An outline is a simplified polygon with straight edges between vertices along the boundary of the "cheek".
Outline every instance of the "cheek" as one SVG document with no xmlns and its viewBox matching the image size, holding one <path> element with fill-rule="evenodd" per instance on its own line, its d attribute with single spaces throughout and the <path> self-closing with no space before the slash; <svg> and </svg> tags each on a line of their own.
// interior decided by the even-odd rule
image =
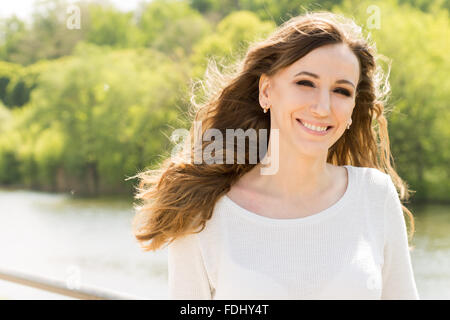
<svg viewBox="0 0 450 320">
<path fill-rule="evenodd" d="M 298 88 L 293 95 L 298 103 L 305 104 L 313 104 L 317 97 L 316 96 L 317 93 L 311 88 Z"/>
<path fill-rule="evenodd" d="M 314 104 L 315 97 L 312 91 L 302 90 L 294 90 L 287 94 L 282 97 L 280 97 L 281 101 L 280 106 L 283 110 L 287 118 L 293 113 L 306 108 Z"/>
<path fill-rule="evenodd" d="M 351 117 L 353 109 L 354 103 L 351 101 L 344 101 L 348 99 L 342 99 L 338 98 L 333 101 L 333 105 L 332 105 L 334 115 L 338 121 L 343 122 L 341 121 L 346 122 Z"/>
</svg>

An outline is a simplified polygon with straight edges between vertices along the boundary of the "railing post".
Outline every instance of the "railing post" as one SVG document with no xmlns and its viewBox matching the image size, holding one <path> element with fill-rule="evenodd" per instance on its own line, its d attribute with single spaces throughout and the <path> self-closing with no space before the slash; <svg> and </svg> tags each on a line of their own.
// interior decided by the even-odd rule
<svg viewBox="0 0 450 320">
<path fill-rule="evenodd" d="M 136 300 L 143 299 L 134 296 L 110 290 L 106 290 L 92 286 L 82 286 L 78 289 L 69 289 L 63 281 L 46 277 L 28 274 L 21 272 L 0 268 L 0 280 L 3 280 L 51 292 L 62 295 L 85 300 Z"/>
</svg>

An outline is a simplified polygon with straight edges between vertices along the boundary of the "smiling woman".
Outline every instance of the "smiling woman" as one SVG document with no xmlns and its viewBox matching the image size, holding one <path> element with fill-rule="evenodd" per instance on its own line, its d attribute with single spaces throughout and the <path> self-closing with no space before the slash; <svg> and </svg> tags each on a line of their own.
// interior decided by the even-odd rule
<svg viewBox="0 0 450 320">
<path fill-rule="evenodd" d="M 262 105 L 270 104 L 272 128 L 281 128 L 285 132 L 293 126 L 292 140 L 282 139 L 280 144 L 290 144 L 280 148 L 284 150 L 291 148 L 298 149 L 301 156 L 297 162 L 303 168 L 310 168 L 314 166 L 312 162 L 306 163 L 305 154 L 320 153 L 321 157 L 315 157 L 314 163 L 319 162 L 325 164 L 328 150 L 343 134 L 346 127 L 350 125 L 352 121 L 351 117 L 355 104 L 355 85 L 359 80 L 360 69 L 358 59 L 346 43 L 325 44 L 313 50 L 289 66 L 277 72 L 270 77 L 264 74 L 260 77 L 259 89 L 260 95 L 259 100 Z M 292 186 L 292 191 L 297 192 L 302 190 L 302 186 Z M 311 190 L 317 190 L 317 186 L 310 186 Z M 318 141 L 315 137 L 322 137 Z"/>
<path fill-rule="evenodd" d="M 409 198 L 408 186 L 398 175 L 392 165 L 384 106 L 387 91 L 382 70 L 377 66 L 375 49 L 352 20 L 327 12 L 314 12 L 295 17 L 284 23 L 266 39 L 252 44 L 236 72 L 227 78 L 211 65 L 206 83 L 211 84 L 204 104 L 196 105 L 194 121 L 202 121 L 202 134 L 208 129 L 216 129 L 225 134 L 226 129 L 266 129 L 270 131 L 266 155 L 258 156 L 258 164 L 248 164 L 250 150 L 245 150 L 246 163 L 218 164 L 192 163 L 194 137 L 197 133 L 192 126 L 186 147 L 178 155 L 185 159 L 183 163 L 166 160 L 159 169 L 138 173 L 141 181 L 136 198 L 144 201 L 135 208 L 134 233 L 145 250 L 156 250 L 168 242 L 169 256 L 169 293 L 172 298 L 193 299 L 418 299 L 409 252 L 404 212 L 414 221 L 411 212 L 399 201 Z M 271 175 L 260 174 L 267 159 L 279 159 L 278 170 Z M 223 156 L 230 152 L 228 144 L 223 150 Z M 212 141 L 202 141 L 204 150 Z"/>
</svg>

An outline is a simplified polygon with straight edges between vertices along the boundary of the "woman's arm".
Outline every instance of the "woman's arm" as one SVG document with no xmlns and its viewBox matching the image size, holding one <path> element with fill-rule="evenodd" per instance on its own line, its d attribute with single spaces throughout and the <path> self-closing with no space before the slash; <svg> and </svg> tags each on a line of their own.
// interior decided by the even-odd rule
<svg viewBox="0 0 450 320">
<path fill-rule="evenodd" d="M 200 249 L 198 234 L 189 234 L 173 241 L 168 247 L 168 275 L 169 299 L 190 299 L 199 300 L 212 299 L 210 285 Z"/>
<path fill-rule="evenodd" d="M 408 245 L 407 231 L 400 200 L 398 194 L 390 176 L 387 174 L 387 191 L 385 200 L 384 211 L 385 223 L 384 263 L 382 272 L 383 280 L 382 299 L 395 299 L 399 300 L 414 299 L 419 299 L 413 272 Z"/>
</svg>

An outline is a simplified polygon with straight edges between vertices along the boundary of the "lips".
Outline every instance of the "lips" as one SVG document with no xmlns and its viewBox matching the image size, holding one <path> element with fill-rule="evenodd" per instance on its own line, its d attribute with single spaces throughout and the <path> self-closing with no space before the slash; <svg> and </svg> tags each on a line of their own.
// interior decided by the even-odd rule
<svg viewBox="0 0 450 320">
<path fill-rule="evenodd" d="M 312 125 L 313 125 L 317 127 L 327 127 L 326 131 L 327 130 L 328 130 L 333 127 L 332 125 L 324 124 L 319 124 L 313 123 L 306 121 L 305 122 Z M 303 124 L 301 119 L 297 118 L 295 119 L 302 124 Z"/>
</svg>

